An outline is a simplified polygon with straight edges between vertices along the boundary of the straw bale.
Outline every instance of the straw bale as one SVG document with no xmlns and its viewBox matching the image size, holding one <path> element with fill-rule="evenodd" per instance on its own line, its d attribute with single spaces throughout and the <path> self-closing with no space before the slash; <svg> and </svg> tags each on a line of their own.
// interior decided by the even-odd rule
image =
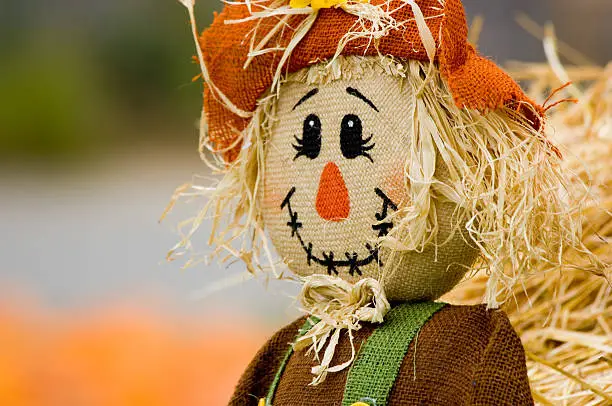
<svg viewBox="0 0 612 406">
<path fill-rule="evenodd" d="M 612 405 L 612 299 L 611 266 L 600 275 L 580 269 L 580 263 L 588 264 L 588 257 L 583 253 L 571 250 L 564 254 L 569 262 L 579 266 L 555 272 L 545 272 L 545 264 L 534 264 L 534 272 L 513 288 L 514 299 L 505 303 L 504 308 L 521 338 L 526 351 L 529 373 L 534 399 L 541 405 Z M 575 190 L 569 193 L 585 194 L 583 236 L 585 246 L 608 264 L 612 262 L 612 65 L 605 68 L 593 66 L 563 68 L 565 73 L 574 81 L 572 85 L 555 95 L 556 99 L 577 96 L 581 102 L 563 104 L 550 111 L 547 129 L 548 137 L 561 146 L 565 156 L 565 164 L 576 176 Z M 563 84 L 551 64 L 514 64 L 509 67 L 513 76 L 527 84 L 532 97 L 541 101 L 546 94 Z M 452 303 L 481 303 L 487 280 L 486 274 L 478 274 L 460 284 L 456 290 L 444 298 Z M 584 189 L 584 183 L 590 187 L 588 194 Z"/>
</svg>

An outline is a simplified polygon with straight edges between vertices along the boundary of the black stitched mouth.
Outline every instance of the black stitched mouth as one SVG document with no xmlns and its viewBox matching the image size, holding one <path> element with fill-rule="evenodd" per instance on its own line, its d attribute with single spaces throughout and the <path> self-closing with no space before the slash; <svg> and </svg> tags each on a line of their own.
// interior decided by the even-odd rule
<svg viewBox="0 0 612 406">
<path fill-rule="evenodd" d="M 298 213 L 293 210 L 291 204 L 291 200 L 297 190 L 294 186 L 286 196 L 281 205 L 281 209 L 287 208 L 291 220 L 286 224 L 291 230 L 291 238 L 297 238 L 307 256 L 307 262 L 310 267 L 314 263 L 326 267 L 329 275 L 339 275 L 339 269 L 344 268 L 348 268 L 348 272 L 352 277 L 356 274 L 360 276 L 362 275 L 361 267 L 364 267 L 376 261 L 380 267 L 383 265 L 380 257 L 379 247 L 366 243 L 365 247 L 369 253 L 366 257 L 360 258 L 359 254 L 355 252 L 344 252 L 346 259 L 336 259 L 334 251 L 322 252 L 322 259 L 313 253 L 313 243 L 306 244 L 300 233 L 300 229 L 303 228 L 303 223 L 299 222 Z M 372 225 L 372 229 L 378 232 L 378 236 L 382 237 L 387 235 L 393 227 L 393 222 L 387 222 L 381 223 L 388 215 L 389 209 L 397 211 L 397 206 L 380 188 L 375 188 L 375 193 L 383 200 L 383 206 L 381 212 L 374 215 L 378 223 Z"/>
</svg>

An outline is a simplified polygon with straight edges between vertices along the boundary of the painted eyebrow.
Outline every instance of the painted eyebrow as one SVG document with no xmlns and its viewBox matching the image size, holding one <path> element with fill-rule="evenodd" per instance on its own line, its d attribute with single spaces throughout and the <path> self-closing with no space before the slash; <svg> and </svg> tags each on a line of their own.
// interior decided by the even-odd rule
<svg viewBox="0 0 612 406">
<path fill-rule="evenodd" d="M 346 92 L 350 95 L 358 98 L 363 101 L 367 104 L 373 109 L 377 112 L 379 112 L 378 108 L 375 106 L 373 102 L 356 89 L 351 87 L 346 87 Z"/>
<path fill-rule="evenodd" d="M 318 94 L 319 90 L 318 88 L 314 88 L 301 98 L 296 104 L 293 108 L 292 110 L 294 110 L 299 106 L 317 94 Z"/>
</svg>

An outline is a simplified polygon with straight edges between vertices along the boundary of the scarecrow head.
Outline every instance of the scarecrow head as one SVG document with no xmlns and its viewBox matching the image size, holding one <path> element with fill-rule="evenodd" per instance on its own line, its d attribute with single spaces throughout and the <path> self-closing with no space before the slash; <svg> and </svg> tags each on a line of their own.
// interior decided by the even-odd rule
<svg viewBox="0 0 612 406">
<path fill-rule="evenodd" d="M 467 39 L 467 25 L 461 0 L 385 0 L 355 1 L 248 0 L 229 3 L 198 39 L 198 56 L 205 84 L 201 149 L 212 151 L 223 177 L 211 195 L 201 219 L 211 213 L 216 223 L 211 241 L 218 253 L 227 252 L 244 260 L 252 271 L 276 263 L 266 242 L 270 239 L 283 263 L 298 276 L 333 278 L 349 290 L 361 281 L 376 281 L 387 300 L 434 300 L 450 290 L 469 270 L 485 266 L 491 276 L 486 299 L 492 307 L 534 261 L 546 261 L 553 268 L 560 266 L 560 253 L 566 245 L 579 245 L 573 207 L 564 189 L 566 179 L 559 169 L 560 153 L 543 137 L 543 109 L 524 95 L 519 86 L 493 63 L 479 55 Z"/>
</svg>

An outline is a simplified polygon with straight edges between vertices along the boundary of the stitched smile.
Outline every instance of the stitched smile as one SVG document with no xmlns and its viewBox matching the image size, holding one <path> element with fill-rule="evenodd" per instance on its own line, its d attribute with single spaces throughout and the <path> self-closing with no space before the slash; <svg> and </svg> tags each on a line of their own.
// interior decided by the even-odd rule
<svg viewBox="0 0 612 406">
<path fill-rule="evenodd" d="M 362 275 L 361 268 L 366 266 L 376 261 L 382 267 L 382 263 L 379 253 L 379 247 L 366 243 L 365 247 L 369 253 L 366 257 L 360 258 L 359 254 L 355 252 L 344 252 L 346 259 L 337 259 L 334 251 L 322 252 L 322 258 L 313 253 L 313 243 L 306 243 L 300 233 L 300 229 L 303 228 L 303 224 L 298 220 L 298 213 L 294 211 L 291 205 L 291 201 L 297 189 L 293 187 L 286 196 L 281 205 L 281 210 L 287 208 L 290 219 L 287 225 L 291 230 L 291 237 L 297 239 L 307 256 L 307 262 L 310 267 L 314 263 L 326 267 L 329 275 L 333 274 L 338 275 L 341 268 L 348 268 L 348 272 L 351 276 Z M 388 215 L 389 209 L 396 211 L 398 206 L 380 189 L 376 187 L 375 191 L 378 197 L 382 198 L 382 209 L 380 213 L 376 213 L 375 216 L 377 223 L 372 225 L 372 229 L 378 232 L 379 237 L 386 236 L 393 227 L 393 222 L 382 222 Z"/>
</svg>

